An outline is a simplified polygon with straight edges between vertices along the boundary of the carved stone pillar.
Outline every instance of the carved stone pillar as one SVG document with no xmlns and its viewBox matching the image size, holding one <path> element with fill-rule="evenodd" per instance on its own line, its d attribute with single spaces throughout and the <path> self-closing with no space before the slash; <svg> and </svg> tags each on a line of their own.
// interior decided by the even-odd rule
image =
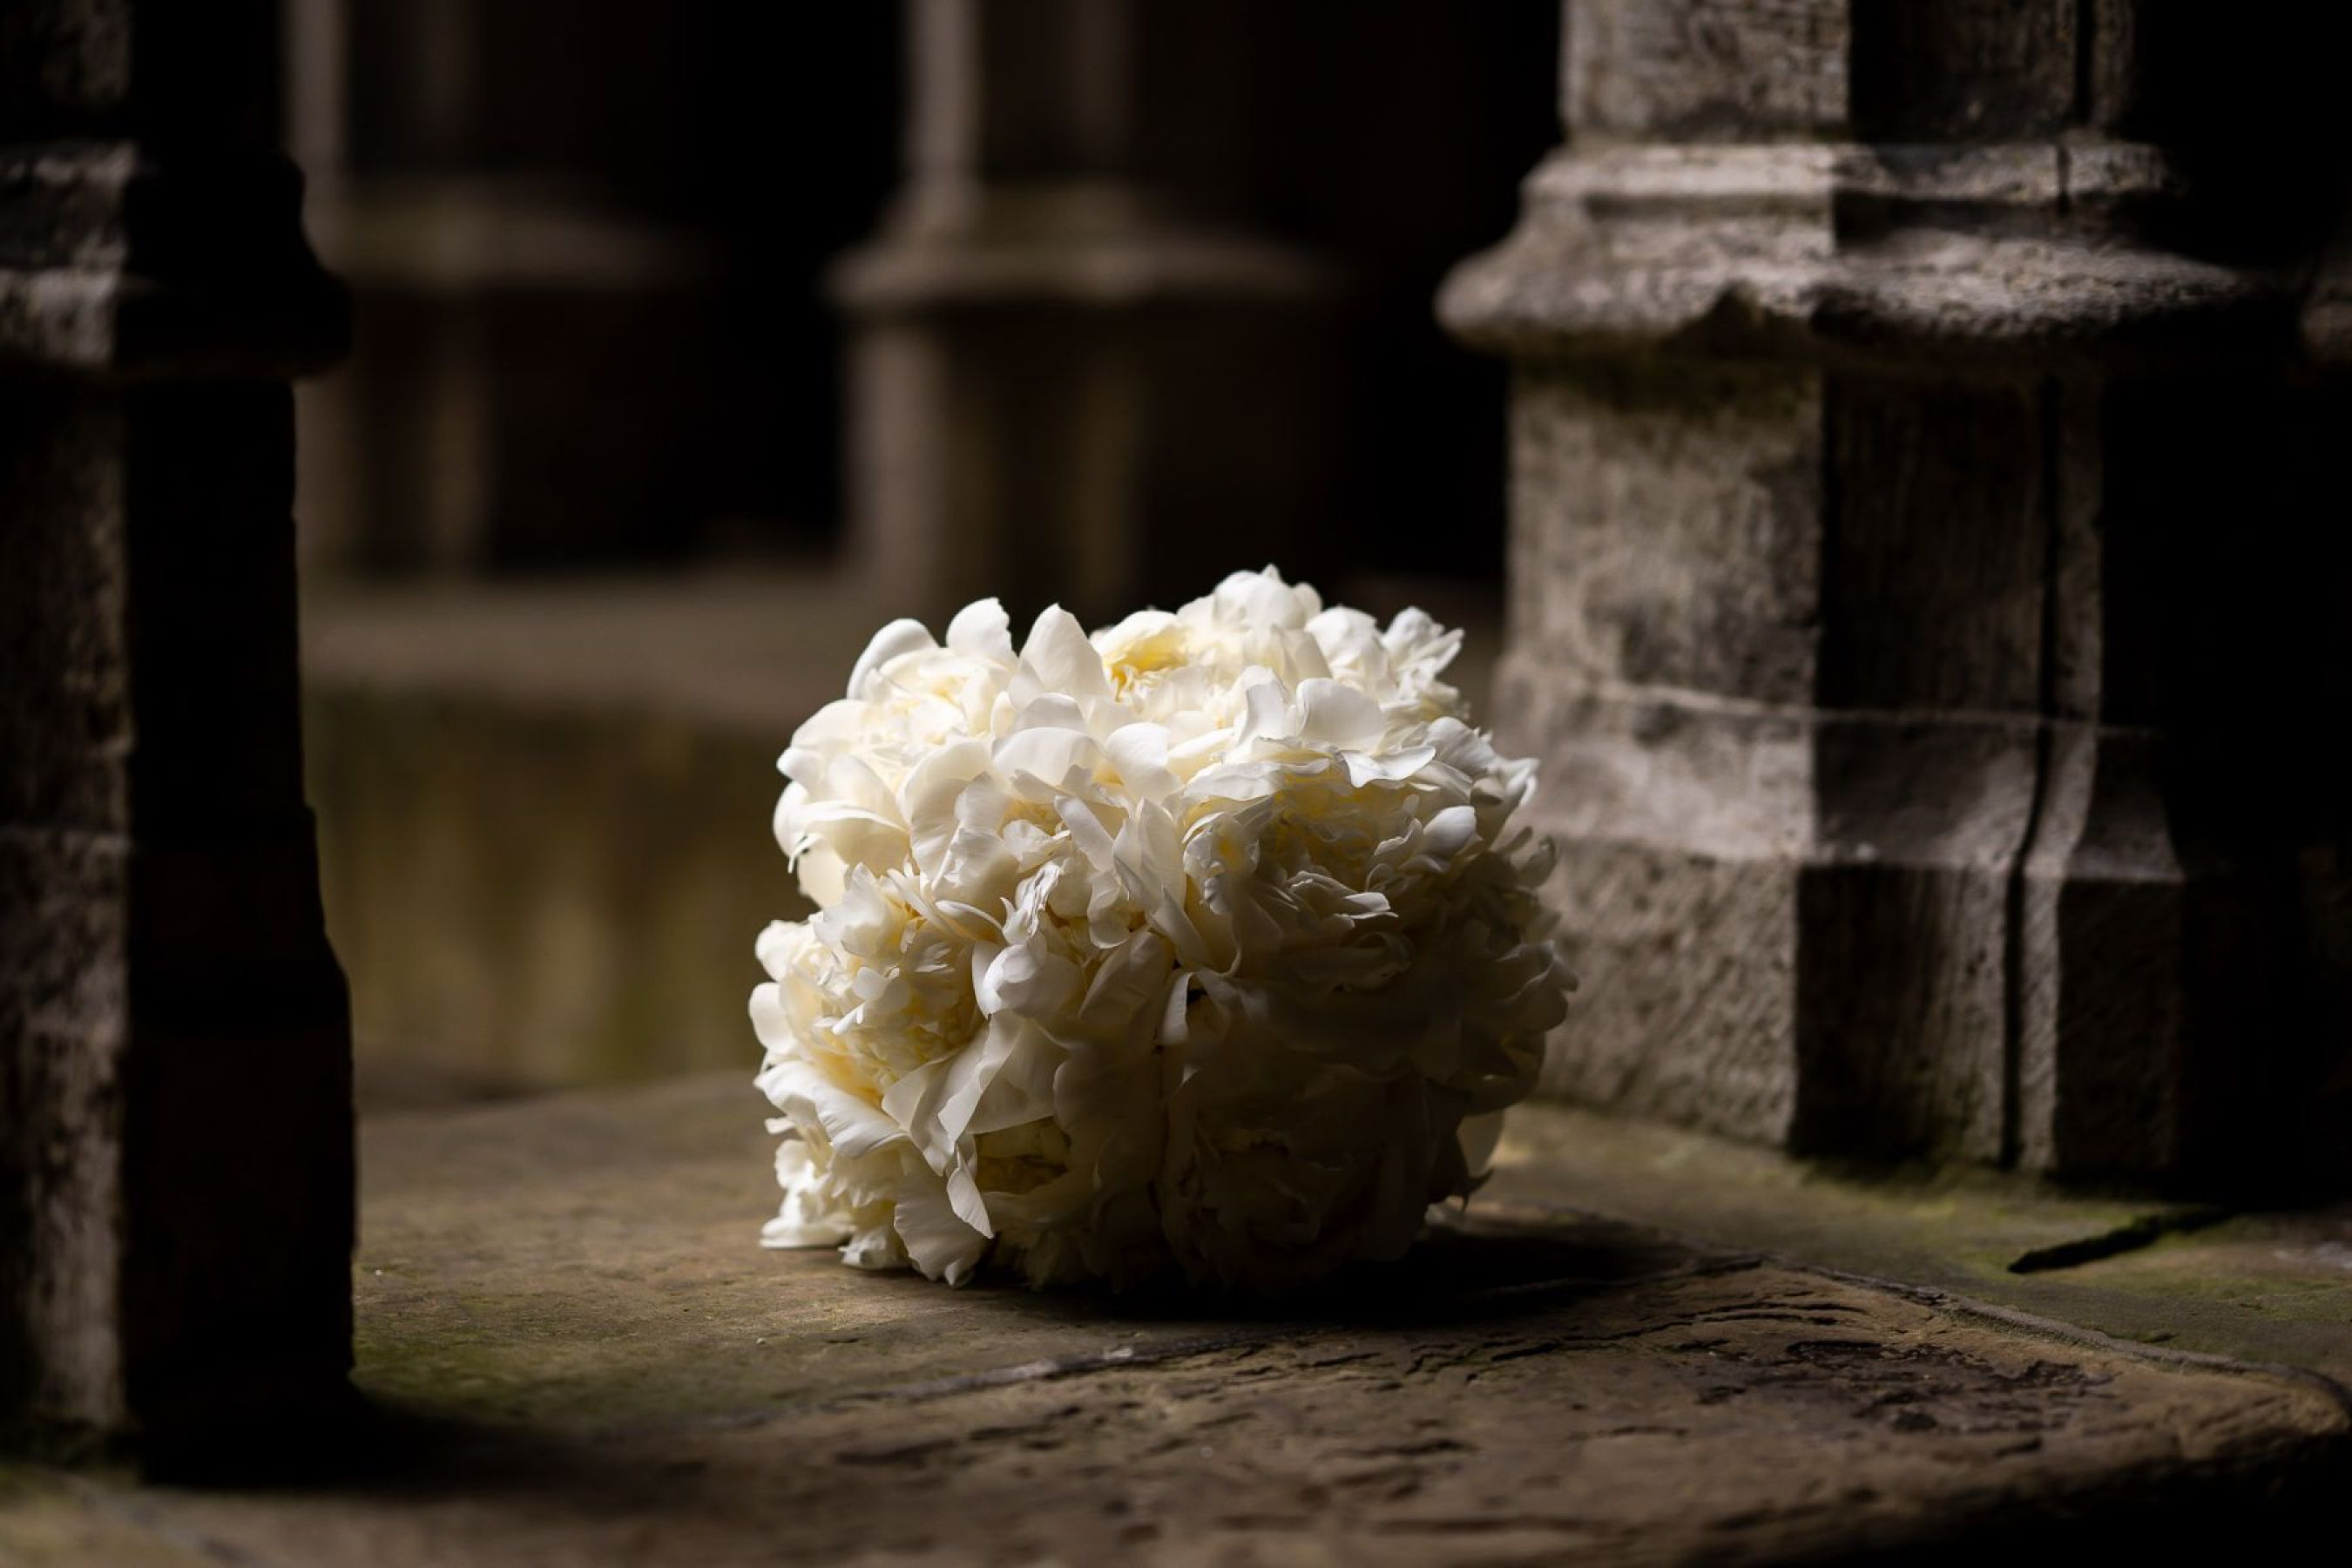
<svg viewBox="0 0 2352 1568">
<path fill-rule="evenodd" d="M 837 267 L 834 297 L 850 319 L 848 480 L 853 544 L 860 564 L 896 610 L 937 616 L 981 593 L 1002 592 L 1033 608 L 1056 598 L 1091 617 L 1122 613 L 1149 598 L 1178 600 L 1242 562 L 1281 561 L 1297 569 L 1328 517 L 1327 278 L 1295 251 L 1212 226 L 1151 172 L 1146 132 L 1171 138 L 1176 121 L 1215 107 L 1201 80 L 1180 79 L 1155 54 L 1154 31 L 1223 13 L 1150 0 L 908 0 L 907 177 L 878 238 Z"/>
<path fill-rule="evenodd" d="M 1517 232 L 1455 273 L 1440 305 L 1453 331 L 1515 362 L 1512 584 L 1501 722 L 1548 763 L 1544 810 L 1566 843 L 1557 889 L 1584 992 L 1549 1070 L 1559 1091 L 1821 1152 L 1961 1157 L 2067 1173 L 2227 1173 L 2308 1144 L 2310 1090 L 2346 1050 L 2347 842 L 2352 792 L 2325 754 L 2322 713 L 2345 711 L 2346 483 L 2322 458 L 2344 394 L 2301 378 L 2294 333 L 2308 263 L 2338 205 L 2326 91 L 2308 77 L 2341 43 L 2130 0 L 1992 0 L 1900 7 L 1840 0 L 1570 0 L 1563 92 L 1570 142 L 1529 177 Z"/>
<path fill-rule="evenodd" d="M 729 458 L 746 443 L 722 441 L 721 343 L 754 333 L 745 321 L 722 324 L 719 247 L 691 214 L 678 212 L 705 170 L 692 156 L 702 34 L 715 7 L 687 2 L 653 7 L 592 0 L 283 0 L 287 141 L 310 177 L 308 225 L 320 254 L 359 300 L 356 342 L 347 368 L 301 390 L 301 559 L 306 571 L 345 575 L 470 574 L 669 561 L 688 552 L 720 508 Z"/>
<path fill-rule="evenodd" d="M 146 1452 L 193 1463 L 227 1457 L 258 1436 L 310 1443 L 316 1433 L 287 1416 L 332 1401 L 349 1363 L 352 1176 L 345 994 L 320 920 L 310 821 L 303 803 L 297 700 L 290 377 L 341 352 L 343 300 L 302 243 L 296 171 L 270 150 L 272 6 L 257 0 L 192 7 L 153 0 L 24 0 L 0 19 L 0 1433 L 33 1444 L 136 1436 Z"/>
</svg>

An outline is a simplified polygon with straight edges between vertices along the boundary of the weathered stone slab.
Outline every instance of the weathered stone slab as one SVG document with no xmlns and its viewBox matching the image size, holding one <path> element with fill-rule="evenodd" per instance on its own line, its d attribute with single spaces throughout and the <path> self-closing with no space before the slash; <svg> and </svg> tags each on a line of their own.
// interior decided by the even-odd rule
<svg viewBox="0 0 2352 1568">
<path fill-rule="evenodd" d="M 1601 1213 L 1717 1246 L 1740 1246 L 1847 1274 L 1888 1279 L 2168 1350 L 2305 1368 L 2352 1387 L 2352 1231 L 2344 1208 L 2237 1214 L 2208 1204 L 2074 1193 L 2012 1173 L 1962 1167 L 1852 1170 L 1666 1127 L 1557 1106 L 1515 1111 L 1486 1198 L 1503 1211 Z"/>
<path fill-rule="evenodd" d="M 266 1494 L 24 1486 L 0 1495 L 0 1561 L 22 1540 L 59 1563 L 172 1556 L 331 1563 L 1157 1561 L 1174 1563 L 1791 1560 L 1962 1542 L 2065 1520 L 2100 1540 L 2250 1529 L 2329 1477 L 2347 1441 L 2346 1405 L 2324 1381 L 2122 1345 L 1927 1290 L 1904 1290 L 1538 1206 L 1547 1163 L 1520 1160 L 1467 1227 L 1438 1233 L 1404 1264 L 1360 1273 L 1321 1297 L 1261 1311 L 940 1285 L 845 1269 L 825 1253 L 761 1253 L 752 1241 L 769 1197 L 756 1097 L 740 1081 L 710 1080 L 378 1121 L 367 1134 L 368 1226 L 359 1257 L 360 1384 L 395 1423 L 372 1479 Z M 1697 1185 L 1869 1237 L 1792 1182 L 1741 1167 L 1764 1153 L 1685 1148 L 1660 1175 L 1639 1141 L 1595 1139 L 1607 1154 L 1549 1167 L 1604 1207 Z M 1885 1226 L 1932 1255 L 1922 1213 L 1949 1210 L 1955 1255 L 2099 1236 L 2120 1210 L 1958 1192 Z M 1516 1142 L 1567 1149 L 1601 1122 L 1538 1110 Z"/>
<path fill-rule="evenodd" d="M 169 1514 L 202 1537 L 323 1562 L 548 1561 L 635 1536 L 645 1561 L 1063 1560 L 1473 1562 L 1576 1553 L 1613 1561 L 1765 1561 L 1919 1542 L 2108 1498 L 2144 1505 L 2196 1478 L 2295 1458 L 2342 1429 L 2334 1402 L 2292 1384 L 2197 1375 L 1986 1331 L 1850 1286 L 1766 1269 L 1559 1294 L 1554 1304 L 1471 1322 L 1277 1334 L 1166 1356 L 1063 1363 L 994 1359 L 967 1380 L 880 1391 L 720 1428 L 641 1435 L 548 1458 L 534 1497 L 430 1495 L 339 1520 L 326 1510 L 190 1499 Z"/>
</svg>

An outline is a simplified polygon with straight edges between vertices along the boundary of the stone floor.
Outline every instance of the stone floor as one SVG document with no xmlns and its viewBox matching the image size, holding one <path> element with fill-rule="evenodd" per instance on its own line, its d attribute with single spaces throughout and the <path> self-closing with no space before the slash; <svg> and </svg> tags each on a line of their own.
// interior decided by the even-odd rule
<svg viewBox="0 0 2352 1568">
<path fill-rule="evenodd" d="M 0 1469 L 0 1563 L 191 1565 L 873 1563 L 1437 1563 L 1764 1561 L 1985 1550 L 2024 1534 L 2108 1549 L 2215 1537 L 2243 1548 L 2332 1503 L 2352 1471 L 2352 1212 L 2239 1217 L 2195 1208 L 2058 1197 L 1994 1177 L 1841 1179 L 1764 1153 L 1545 1108 L 1518 1114 L 1502 1173 L 1465 1225 L 1277 1314 L 938 1286 L 753 1245 L 770 1194 L 760 1106 L 737 1076 L 374 1118 L 366 1128 L 357 1384 L 377 1415 L 373 1447 L 343 1479 L 256 1489 L 140 1487 L 105 1476 Z"/>
</svg>

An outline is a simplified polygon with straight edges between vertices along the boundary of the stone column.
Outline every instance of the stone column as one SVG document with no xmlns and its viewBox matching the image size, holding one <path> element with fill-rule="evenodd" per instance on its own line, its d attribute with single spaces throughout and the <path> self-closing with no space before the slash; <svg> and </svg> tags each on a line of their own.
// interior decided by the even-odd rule
<svg viewBox="0 0 2352 1568">
<path fill-rule="evenodd" d="M 856 563 L 894 612 L 939 616 L 980 593 L 1003 593 L 1027 609 L 1057 598 L 1089 617 L 1120 614 L 1148 600 L 1179 599 L 1240 563 L 1276 561 L 1303 571 L 1328 521 L 1328 279 L 1299 253 L 1217 227 L 1152 171 L 1146 133 L 1176 142 L 1178 121 L 1216 113 L 1213 83 L 1179 79 L 1155 49 L 1156 31 L 1223 13 L 1161 0 L 908 0 L 909 90 L 905 182 L 876 242 L 843 259 L 834 277 L 835 300 L 849 318 L 850 518 Z"/>
<path fill-rule="evenodd" d="M 720 258 L 712 238 L 658 202 L 692 184 L 686 146 L 697 87 L 687 47 L 709 8 L 687 4 L 653 8 L 598 1 L 284 0 L 285 135 L 310 177 L 308 223 L 320 253 L 360 300 L 358 336 L 347 368 L 301 391 L 301 563 L 319 575 L 465 575 L 670 561 L 688 552 L 716 509 L 712 474 L 726 456 L 714 363 L 732 325 L 722 325 Z"/>
<path fill-rule="evenodd" d="M 1518 230 L 1448 281 L 1440 312 L 1457 334 L 1515 363 L 1512 584 L 1501 723 L 1548 763 L 1544 811 L 1566 845 L 1556 889 L 1585 990 L 1549 1069 L 1559 1092 L 1824 1153 L 1956 1157 L 2071 1173 L 2239 1175 L 2312 1138 L 2305 1107 L 2346 1042 L 2347 788 L 2322 716 L 2346 711 L 2347 488 L 2324 435 L 2348 404 L 2296 359 L 2304 279 L 2339 203 L 2322 60 L 2341 60 L 2339 22 L 2262 29 L 2142 0 L 1976 0 L 1925 6 L 1845 0 L 1570 0 L 1563 99 L 1569 143 L 1529 176 Z"/>
<path fill-rule="evenodd" d="M 150 1457 L 193 1464 L 228 1458 L 264 1436 L 315 1444 L 315 1426 L 294 1418 L 334 1400 L 349 1363 L 352 1168 L 345 994 L 322 930 L 299 752 L 289 378 L 341 352 L 344 302 L 303 245 L 296 171 L 272 151 L 272 6 L 262 0 L 20 0 L 0 20 L 0 1433 L 43 1447 L 134 1436 Z"/>
</svg>

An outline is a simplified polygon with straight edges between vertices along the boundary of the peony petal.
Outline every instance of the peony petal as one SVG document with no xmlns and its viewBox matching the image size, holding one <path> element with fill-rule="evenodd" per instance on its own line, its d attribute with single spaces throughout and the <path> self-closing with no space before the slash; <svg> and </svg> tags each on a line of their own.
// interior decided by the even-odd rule
<svg viewBox="0 0 2352 1568">
<path fill-rule="evenodd" d="M 1270 671 L 1255 670 L 1255 679 L 1244 676 L 1244 695 L 1247 715 L 1233 740 L 1236 750 L 1255 740 L 1286 737 L 1290 726 L 1290 693 Z"/>
<path fill-rule="evenodd" d="M 1118 728 L 1103 742 L 1104 751 L 1130 792 L 1139 798 L 1160 799 L 1176 792 L 1181 784 L 1169 766 L 1171 734 L 1164 725 L 1138 721 Z"/>
<path fill-rule="evenodd" d="M 1308 679 L 1298 686 L 1299 739 L 1338 748 L 1368 748 L 1377 745 L 1386 733 L 1386 722 L 1377 703 L 1362 692 L 1329 679 Z"/>
<path fill-rule="evenodd" d="M 1303 628 L 1309 618 L 1322 608 L 1312 589 L 1295 588 L 1286 583 L 1271 564 L 1258 573 L 1237 572 L 1228 576 L 1214 591 L 1213 598 L 1219 613 L 1244 626 L 1271 629 L 1280 627 Z"/>
<path fill-rule="evenodd" d="M 1083 802 L 1066 795 L 1056 797 L 1055 803 L 1056 814 L 1089 867 L 1101 871 L 1111 871 L 1117 863 L 1114 838 L 1092 810 Z"/>
<path fill-rule="evenodd" d="M 928 1174 L 906 1180 L 896 1193 L 892 1224 L 914 1266 L 927 1277 L 959 1286 L 970 1280 L 986 1249 L 989 1239 L 954 1213 L 941 1181 Z"/>
<path fill-rule="evenodd" d="M 773 1249 L 793 1249 L 836 1246 L 848 1238 L 851 1230 L 840 1224 L 828 1222 L 811 1223 L 787 1218 L 781 1215 L 766 1221 L 762 1227 L 761 1240 L 762 1247 Z"/>
<path fill-rule="evenodd" d="M 880 820 L 899 820 L 897 798 L 868 762 L 858 756 L 845 754 L 832 758 L 825 771 L 824 784 L 830 798 L 813 800 L 812 806 L 819 811 L 846 807 L 868 814 Z"/>
<path fill-rule="evenodd" d="M 783 980 L 793 954 L 805 946 L 811 936 L 806 922 L 771 921 L 762 931 L 755 944 L 755 956 L 772 980 Z"/>
<path fill-rule="evenodd" d="M 1435 758 L 1434 747 L 1422 745 L 1378 754 L 1352 751 L 1342 753 L 1351 786 L 1360 789 L 1374 784 L 1401 782 L 1420 773 Z"/>
<path fill-rule="evenodd" d="M 959 1164 L 945 1176 L 945 1190 L 950 1206 L 957 1216 L 982 1237 L 992 1238 L 995 1233 L 991 1222 L 986 1204 L 974 1178 L 966 1165 Z"/>
<path fill-rule="evenodd" d="M 1049 692 L 1035 697 L 1019 710 L 1013 726 L 1013 731 L 1039 729 L 1059 729 L 1086 733 L 1088 728 L 1086 711 L 1075 699 L 1057 693 Z"/>
<path fill-rule="evenodd" d="M 985 1014 L 1008 1012 L 1033 1017 L 1051 1016 L 1080 991 L 1083 981 L 1080 970 L 1068 960 L 1046 952 L 1034 940 L 999 951 L 976 983 L 975 993 Z"/>
<path fill-rule="evenodd" d="M 782 1000 L 780 987 L 773 983 L 756 986 L 751 995 L 749 1012 L 755 1036 L 762 1046 L 771 1050 L 785 1050 L 798 1042 Z"/>
<path fill-rule="evenodd" d="M 950 650 L 970 658 L 982 658 L 1008 665 L 1015 661 L 1009 629 L 1009 617 L 998 599 L 992 597 L 975 601 L 958 612 L 949 625 L 945 646 Z"/>
<path fill-rule="evenodd" d="M 898 1079 L 882 1097 L 882 1112 L 906 1131 L 908 1141 L 935 1171 L 943 1169 L 952 1154 L 953 1138 L 941 1134 L 937 1128 L 937 1108 L 946 1090 L 947 1079 L 952 1058 L 943 1058 L 927 1063 Z"/>
<path fill-rule="evenodd" d="M 1135 931 L 1123 944 L 1110 952 L 1100 963 L 1076 1011 L 1076 1021 L 1080 1029 L 1099 1039 L 1116 1039 L 1125 1035 L 1137 1013 L 1159 1001 L 1173 955 L 1170 942 L 1155 931 Z"/>
<path fill-rule="evenodd" d="M 1187 1041 L 1189 1031 L 1189 1006 L 1192 979 L 1189 972 L 1181 970 L 1170 978 L 1158 1037 L 1164 1043 L 1181 1045 Z"/>
<path fill-rule="evenodd" d="M 1087 732 L 1066 729 L 1029 729 L 1011 734 L 994 744 L 992 764 L 996 772 L 1017 785 L 1024 776 L 1055 792 L 1071 784 L 1073 775 L 1089 774 L 1101 749 Z"/>
<path fill-rule="evenodd" d="M 907 653 L 931 650 L 938 646 L 929 630 L 918 620 L 901 619 L 891 622 L 877 632 L 855 664 L 846 690 L 848 698 L 860 700 L 868 698 L 868 683 L 887 662 Z"/>
<path fill-rule="evenodd" d="M 1458 1131 L 1458 1139 L 1466 1172 L 1473 1179 L 1482 1177 L 1490 1167 L 1504 1128 L 1505 1118 L 1498 1112 L 1464 1118 Z"/>
<path fill-rule="evenodd" d="M 1476 814 L 1471 806 L 1456 805 L 1440 811 L 1431 817 L 1425 826 L 1422 847 L 1423 853 L 1444 862 L 1450 862 L 1476 839 Z"/>
<path fill-rule="evenodd" d="M 942 1157 L 952 1157 L 952 1149 L 965 1138 L 981 1100 L 1023 1033 L 1023 1026 L 1014 1018 L 996 1019 L 981 1037 L 947 1060 L 945 1072 L 939 1080 L 940 1091 L 931 1119 L 936 1123 L 935 1145 L 942 1146 Z"/>
<path fill-rule="evenodd" d="M 821 845 L 803 851 L 793 860 L 798 884 L 804 897 L 819 909 L 828 908 L 841 898 L 845 889 L 847 866 L 839 855 Z"/>
<path fill-rule="evenodd" d="M 903 1128 L 879 1110 L 835 1085 L 806 1061 L 789 1060 L 762 1072 L 757 1083 L 774 1104 L 799 1122 L 805 1118 L 822 1126 L 835 1158 L 856 1160 L 907 1137 Z"/>
<path fill-rule="evenodd" d="M 919 868 L 935 874 L 958 830 L 958 808 L 969 784 L 990 769 L 992 760 L 988 744 L 972 739 L 929 753 L 909 772 L 896 794 L 899 818 L 908 826 L 911 852 Z"/>
<path fill-rule="evenodd" d="M 1108 700 L 1112 695 L 1102 660 L 1075 617 L 1056 605 L 1040 614 L 1020 655 L 1019 668 L 1013 689 L 1016 702 L 1024 702 L 1042 693 L 1054 693 L 1083 701 L 1093 697 Z"/>
<path fill-rule="evenodd" d="M 1055 1077 L 1066 1055 L 1045 1031 L 1024 1023 L 1009 1031 L 1011 1045 L 975 1104 L 965 1131 L 969 1135 L 976 1136 L 1026 1124 L 1052 1114 Z"/>
</svg>

